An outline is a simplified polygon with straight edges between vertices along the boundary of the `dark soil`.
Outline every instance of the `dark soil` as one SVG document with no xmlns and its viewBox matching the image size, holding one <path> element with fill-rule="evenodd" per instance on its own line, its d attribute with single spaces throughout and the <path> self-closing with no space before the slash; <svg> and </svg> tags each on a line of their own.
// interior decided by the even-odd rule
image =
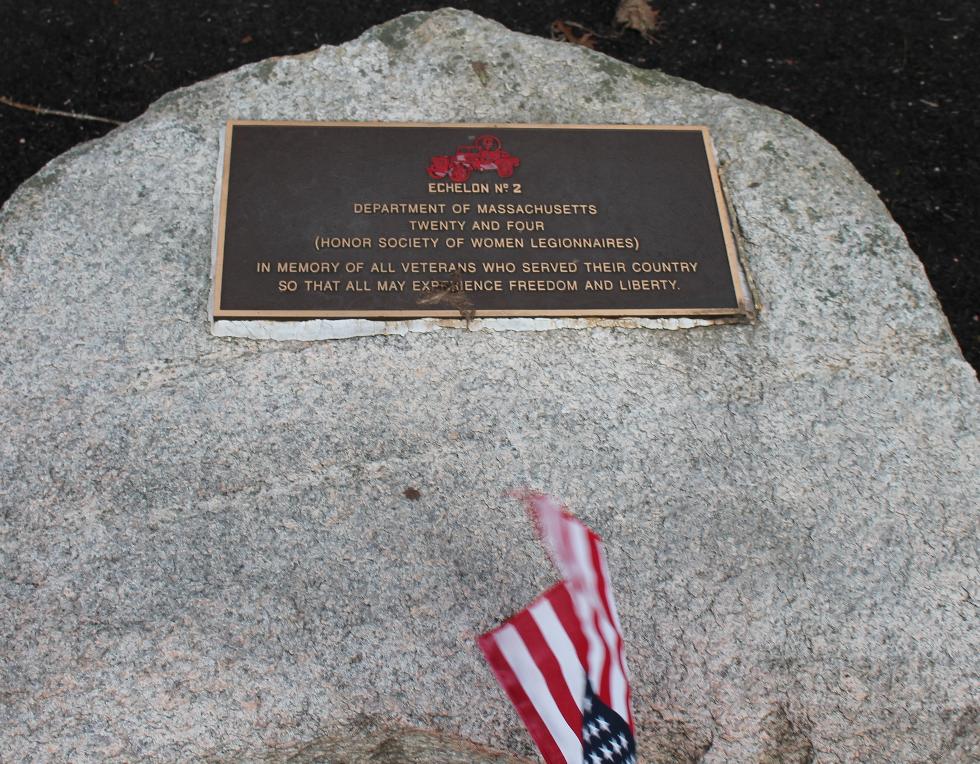
<svg viewBox="0 0 980 764">
<path fill-rule="evenodd" d="M 653 43 L 630 31 L 615 39 L 598 39 L 598 50 L 642 67 L 653 67 L 789 112 L 838 146 L 879 192 L 921 258 L 966 355 L 976 368 L 980 360 L 980 290 L 977 176 L 980 169 L 979 5 L 972 0 L 789 0 L 728 2 L 654 0 L 664 23 Z M 351 39 L 368 27 L 408 11 L 439 8 L 442 2 L 254 0 L 64 0 L 60 2 L 0 0 L 0 94 L 18 102 L 122 120 L 132 119 L 166 91 L 268 56 L 294 53 Z M 73 144 L 103 135 L 112 125 L 55 116 L 42 116 L 0 104 L 0 201 L 7 199 L 19 183 Z M 536 0 L 459 1 L 454 4 L 496 19 L 516 30 L 548 37 L 552 20 L 572 21 L 608 33 L 618 0 L 599 2 Z M 574 83 L 564 83 L 574 99 Z"/>
</svg>

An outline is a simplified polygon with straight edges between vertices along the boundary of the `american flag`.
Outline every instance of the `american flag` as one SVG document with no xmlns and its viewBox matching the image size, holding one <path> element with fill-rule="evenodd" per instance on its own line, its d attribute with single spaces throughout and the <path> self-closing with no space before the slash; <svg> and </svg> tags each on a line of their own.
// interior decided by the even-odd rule
<svg viewBox="0 0 980 764">
<path fill-rule="evenodd" d="M 478 643 L 498 681 L 511 700 L 547 764 L 635 764 L 634 723 L 630 707 L 630 695 L 621 628 L 614 601 L 600 538 L 550 496 L 534 493 L 521 494 L 535 521 L 543 543 L 562 577 L 561 581 L 503 624 L 481 636 Z"/>
</svg>

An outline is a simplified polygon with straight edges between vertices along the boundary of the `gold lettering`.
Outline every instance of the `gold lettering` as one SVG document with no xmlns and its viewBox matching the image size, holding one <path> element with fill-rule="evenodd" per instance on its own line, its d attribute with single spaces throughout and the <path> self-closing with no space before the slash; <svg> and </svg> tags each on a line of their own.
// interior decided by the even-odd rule
<svg viewBox="0 0 980 764">
<path fill-rule="evenodd" d="M 625 263 L 619 262 L 584 262 L 586 272 L 593 273 L 609 273 L 626 272 Z"/>
<path fill-rule="evenodd" d="M 437 247 L 439 239 L 428 237 L 382 237 L 378 239 L 378 245 L 380 249 L 429 249 Z"/>
<path fill-rule="evenodd" d="M 414 231 L 452 231 L 465 229 L 465 221 L 457 220 L 409 220 L 409 228 Z"/>
<path fill-rule="evenodd" d="M 693 273 L 697 271 L 698 263 L 686 261 L 638 261 L 632 263 L 632 271 L 635 273 L 668 273 L 672 272 Z"/>
<path fill-rule="evenodd" d="M 329 281 L 311 280 L 304 280 L 305 291 L 311 292 L 334 292 L 339 291 L 340 280 Z"/>
<path fill-rule="evenodd" d="M 340 264 L 336 262 L 314 261 L 303 262 L 291 261 L 277 262 L 277 272 L 282 273 L 334 273 L 339 270 Z"/>
<path fill-rule="evenodd" d="M 521 264 L 523 273 L 576 273 L 578 270 L 578 262 L 546 262 L 526 261 Z"/>
<path fill-rule="evenodd" d="M 499 249 L 524 248 L 525 242 L 524 238 L 502 237 L 496 238 L 471 238 L 470 241 L 472 247 L 476 249 Z"/>
<path fill-rule="evenodd" d="M 550 280 L 518 280 L 508 282 L 510 291 L 554 292 L 557 291 L 578 291 L 578 286 L 577 282 L 569 280 L 560 280 L 556 281 Z"/>
<path fill-rule="evenodd" d="M 677 280 L 635 280 L 619 281 L 619 289 L 622 291 L 646 291 L 677 290 Z"/>
<path fill-rule="evenodd" d="M 427 188 L 429 193 L 490 193 L 490 185 L 487 183 L 430 183 Z"/>
</svg>

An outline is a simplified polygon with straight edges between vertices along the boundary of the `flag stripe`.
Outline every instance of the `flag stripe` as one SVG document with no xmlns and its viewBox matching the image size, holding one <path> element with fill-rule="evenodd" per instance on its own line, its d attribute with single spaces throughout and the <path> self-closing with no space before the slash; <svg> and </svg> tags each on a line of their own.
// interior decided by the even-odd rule
<svg viewBox="0 0 980 764">
<path fill-rule="evenodd" d="M 608 573 L 599 537 L 590 532 L 589 543 L 592 560 L 592 567 L 596 574 L 595 591 L 599 598 L 600 605 L 596 612 L 602 617 L 601 631 L 610 650 L 609 673 L 609 684 L 604 686 L 608 693 L 606 701 L 610 708 L 625 719 L 629 717 L 626 704 L 626 672 L 623 663 L 623 642 L 620 631 L 613 618 L 608 596 Z"/>
<path fill-rule="evenodd" d="M 625 708 L 625 681 L 616 649 L 616 634 L 610 623 L 602 618 L 600 626 L 607 644 L 613 645 L 613 650 L 610 654 L 606 667 L 608 671 L 608 689 L 609 695 L 608 706 L 625 719 L 627 716 Z"/>
<path fill-rule="evenodd" d="M 622 708 L 612 706 L 627 722 L 635 734 L 635 729 L 630 700 L 631 691 L 625 657 L 625 647 L 622 635 L 622 626 L 619 618 L 611 585 L 611 579 L 600 538 L 596 537 L 595 544 L 598 551 L 597 558 L 597 564 L 602 582 L 602 586 L 599 590 L 605 608 L 614 627 L 616 639 L 616 653 L 622 677 Z M 613 701 L 618 701 L 618 697 L 614 697 Z"/>
<path fill-rule="evenodd" d="M 509 624 L 496 631 L 495 639 L 498 647 L 514 674 L 521 677 L 523 689 L 552 739 L 564 758 L 556 760 L 560 763 L 582 764 L 582 744 L 580 735 L 573 732 L 566 722 L 554 699 L 549 692 L 547 684 L 515 627 Z"/>
<path fill-rule="evenodd" d="M 612 645 L 607 643 L 598 622 L 601 606 L 596 593 L 596 573 L 592 566 L 591 539 L 592 533 L 585 525 L 573 518 L 569 518 L 568 525 L 570 529 L 571 551 L 575 558 L 574 565 L 578 580 L 575 584 L 574 589 L 576 608 L 590 643 L 589 660 L 589 677 L 597 694 L 608 706 L 613 707 L 609 695 L 610 664 L 612 660 Z"/>
<path fill-rule="evenodd" d="M 601 683 L 601 677 L 606 658 L 606 651 L 604 642 L 595 628 L 594 622 L 591 616 L 592 610 L 587 601 L 587 596 L 580 592 L 572 594 L 577 617 L 580 622 L 588 644 L 587 671 L 588 676 L 594 688 L 598 688 Z"/>
<path fill-rule="evenodd" d="M 603 542 L 597 535 L 594 540 L 598 550 L 598 563 L 597 563 L 603 586 L 600 590 L 600 594 L 603 598 L 603 604 L 606 608 L 611 621 L 620 635 L 623 632 L 611 586 L 611 580 L 604 552 Z"/>
<path fill-rule="evenodd" d="M 580 664 L 583 668 L 587 666 L 588 654 L 588 641 L 582 629 L 582 625 L 578 620 L 572 596 L 567 585 L 561 585 L 553 588 L 549 594 L 548 598 L 560 623 L 566 634 L 573 643 Z"/>
<path fill-rule="evenodd" d="M 612 671 L 614 663 L 614 657 L 611 650 L 611 646 L 602 616 L 598 608 L 593 611 L 594 627 L 601 636 L 603 643 L 606 647 L 606 652 L 602 666 L 598 695 L 609 707 L 613 706 L 611 699 L 611 691 Z"/>
<path fill-rule="evenodd" d="M 504 657 L 496 640 L 497 630 L 483 635 L 479 638 L 479 645 L 497 680 L 508 696 L 547 764 L 566 764 L 566 760 L 561 751 L 550 735 L 546 726 L 523 688 L 523 677 L 516 675 Z"/>
<path fill-rule="evenodd" d="M 569 728 L 575 736 L 580 736 L 582 718 L 579 703 L 571 693 L 571 689 L 565 680 L 561 665 L 557 659 L 544 635 L 535 620 L 529 608 L 512 617 L 510 622 L 516 630 L 528 653 L 538 668 L 554 702 Z M 579 670 L 583 675 L 585 670 Z"/>
<path fill-rule="evenodd" d="M 581 729 L 581 713 L 585 690 L 585 668 L 571 637 L 560 620 L 551 601 L 553 591 L 558 588 L 565 589 L 563 582 L 540 601 L 531 606 L 529 610 L 549 648 L 559 665 L 563 679 L 575 705 L 576 713 L 576 723 L 572 728 L 578 733 Z"/>
</svg>

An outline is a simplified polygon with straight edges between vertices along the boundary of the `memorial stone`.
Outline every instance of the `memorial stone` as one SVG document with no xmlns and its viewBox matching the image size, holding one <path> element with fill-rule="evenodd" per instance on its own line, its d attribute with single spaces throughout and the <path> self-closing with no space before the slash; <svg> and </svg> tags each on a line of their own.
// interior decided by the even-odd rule
<svg viewBox="0 0 980 764">
<path fill-rule="evenodd" d="M 557 493 L 604 538 L 625 634 L 641 759 L 655 762 L 968 761 L 978 756 L 977 612 L 978 391 L 917 258 L 875 192 L 830 144 L 781 113 L 656 72 L 638 70 L 582 48 L 521 35 L 470 13 L 447 10 L 398 17 L 346 45 L 260 62 L 167 95 L 136 120 L 58 158 L 22 186 L 0 212 L 0 760 L 509 761 L 532 757 L 531 741 L 479 655 L 474 639 L 556 580 L 522 512 L 504 493 L 523 484 Z M 592 318 L 531 319 L 508 332 L 476 318 L 465 326 L 397 322 L 261 322 L 252 339 L 225 336 L 209 314 L 214 197 L 220 137 L 228 119 L 267 120 L 705 125 L 711 132 L 740 250 L 759 310 L 752 321 L 725 325 L 672 317 L 606 323 Z"/>
</svg>

